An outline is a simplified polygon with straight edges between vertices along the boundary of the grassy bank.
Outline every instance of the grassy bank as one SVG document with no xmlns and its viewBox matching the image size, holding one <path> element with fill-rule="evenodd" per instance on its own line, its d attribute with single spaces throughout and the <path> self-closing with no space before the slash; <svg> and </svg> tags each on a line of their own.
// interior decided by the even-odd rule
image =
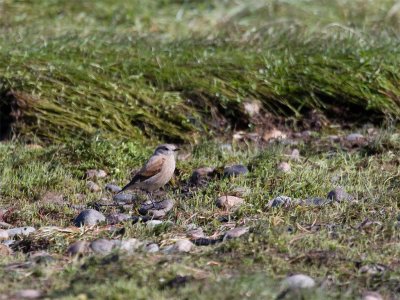
<svg viewBox="0 0 400 300">
<path fill-rule="evenodd" d="M 399 52 L 398 33 L 399 13 L 393 1 L 271 1 L 262 4 L 250 1 L 224 2 L 158 1 L 150 4 L 144 1 L 103 1 L 96 3 L 79 4 L 62 1 L 19 2 L 3 1 L 0 7 L 0 96 L 3 125 L 2 132 L 29 140 L 37 138 L 53 141 L 64 141 L 71 137 L 86 137 L 100 134 L 113 139 L 163 139 L 193 141 L 201 131 L 215 132 L 220 127 L 247 128 L 252 121 L 243 110 L 243 101 L 260 100 L 265 110 L 278 115 L 299 116 L 312 109 L 322 110 L 330 117 L 347 115 L 352 121 L 373 117 L 378 120 L 384 117 L 397 118 L 400 111 L 398 78 Z"/>
</svg>

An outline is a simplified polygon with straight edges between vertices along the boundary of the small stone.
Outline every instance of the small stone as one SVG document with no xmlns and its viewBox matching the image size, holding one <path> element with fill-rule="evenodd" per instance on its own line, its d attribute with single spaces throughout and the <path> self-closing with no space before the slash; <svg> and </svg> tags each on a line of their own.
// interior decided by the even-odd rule
<svg viewBox="0 0 400 300">
<path fill-rule="evenodd" d="M 359 269 L 360 273 L 365 273 L 371 275 L 375 275 L 384 273 L 387 269 L 387 267 L 383 265 L 379 264 L 372 264 L 368 265 L 365 265 Z"/>
<path fill-rule="evenodd" d="M 187 236 L 192 239 L 196 239 L 205 237 L 205 235 L 202 228 L 200 227 L 195 229 L 189 230 L 187 232 Z"/>
<path fill-rule="evenodd" d="M 140 248 L 143 244 L 144 243 L 139 240 L 134 238 L 130 238 L 132 239 L 123 240 L 120 242 L 119 249 L 126 252 L 131 253 L 135 252 L 136 250 Z"/>
<path fill-rule="evenodd" d="M 340 141 L 340 137 L 337 135 L 329 135 L 327 138 L 332 142 L 338 142 Z"/>
<path fill-rule="evenodd" d="M 291 166 L 286 162 L 282 162 L 278 164 L 277 169 L 279 171 L 285 173 L 287 173 L 291 171 Z"/>
<path fill-rule="evenodd" d="M 5 256 L 11 255 L 12 254 L 12 250 L 6 245 L 2 244 L 0 244 L 0 257 Z"/>
<path fill-rule="evenodd" d="M 192 175 L 189 181 L 190 184 L 194 185 L 198 185 L 206 183 L 209 179 L 210 180 L 215 173 L 215 168 L 209 167 L 202 167 L 193 171 Z"/>
<path fill-rule="evenodd" d="M 47 265 L 51 263 L 55 262 L 55 258 L 48 253 L 48 252 L 43 251 L 39 251 L 37 252 L 30 252 L 29 255 L 29 259 L 36 264 L 40 264 Z"/>
<path fill-rule="evenodd" d="M 121 191 L 122 190 L 121 187 L 118 186 L 114 184 L 108 183 L 110 184 L 106 184 L 105 189 L 105 190 L 113 193 L 117 193 Z"/>
<path fill-rule="evenodd" d="M 86 241 L 82 240 L 81 241 L 77 241 L 71 244 L 66 251 L 67 255 L 72 256 L 80 256 L 90 252 L 89 248 L 90 244 L 90 243 Z"/>
<path fill-rule="evenodd" d="M 300 159 L 300 153 L 298 149 L 293 149 L 289 156 L 290 159 L 294 161 L 299 161 Z"/>
<path fill-rule="evenodd" d="M 0 229 L 0 241 L 3 240 L 7 240 L 9 239 L 9 235 L 7 230 Z"/>
<path fill-rule="evenodd" d="M 267 142 L 271 140 L 282 139 L 286 139 L 287 135 L 281 131 L 277 129 L 273 128 L 275 129 L 273 129 L 269 131 L 264 132 L 263 136 L 263 140 L 266 142 Z"/>
<path fill-rule="evenodd" d="M 132 220 L 132 216 L 128 214 L 120 213 L 114 213 L 112 214 L 107 216 L 106 219 L 108 224 L 113 225 L 124 222 L 125 221 Z"/>
<path fill-rule="evenodd" d="M 253 100 L 251 101 L 247 101 L 243 103 L 243 106 L 246 113 L 251 117 L 252 117 L 259 114 L 262 106 L 261 102 L 257 100 Z"/>
<path fill-rule="evenodd" d="M 118 243 L 114 242 L 116 241 L 105 239 L 98 239 L 90 243 L 90 247 L 93 252 L 98 254 L 102 254 L 105 255 L 110 253 L 115 247 Z"/>
<path fill-rule="evenodd" d="M 137 196 L 136 195 L 121 193 L 120 194 L 116 194 L 113 198 L 113 202 L 114 201 L 119 204 L 122 205 L 128 204 L 132 204 L 137 198 Z"/>
<path fill-rule="evenodd" d="M 100 186 L 96 184 L 96 183 L 92 181 L 88 181 L 87 183 L 87 187 L 89 190 L 89 191 L 94 193 L 97 192 L 101 191 L 101 190 Z"/>
<path fill-rule="evenodd" d="M 224 177 L 229 177 L 243 175 L 247 174 L 249 172 L 247 167 L 239 164 L 240 165 L 234 165 L 226 167 L 225 166 L 224 173 Z"/>
<path fill-rule="evenodd" d="M 185 239 L 177 241 L 174 245 L 173 245 L 165 249 L 165 252 L 170 253 L 177 253 L 182 252 L 186 253 L 191 251 L 194 245 L 192 242 L 186 239 Z"/>
<path fill-rule="evenodd" d="M 331 203 L 333 201 L 324 198 L 316 197 L 312 197 L 307 199 L 304 201 L 304 204 L 314 206 L 321 206 L 326 205 Z"/>
<path fill-rule="evenodd" d="M 155 253 L 159 251 L 159 246 L 157 244 L 153 243 L 149 244 L 145 247 L 144 251 L 145 250 L 148 253 Z"/>
<path fill-rule="evenodd" d="M 292 202 L 292 198 L 291 197 L 283 196 L 279 196 L 269 201 L 268 206 L 268 207 L 273 208 L 282 206 L 287 207 L 289 207 L 290 206 Z"/>
<path fill-rule="evenodd" d="M 243 204 L 244 203 L 244 199 L 238 197 L 232 196 L 222 196 L 218 198 L 216 202 L 217 207 L 229 210 L 229 209 L 236 208 Z"/>
<path fill-rule="evenodd" d="M 42 295 L 41 291 L 32 289 L 23 289 L 25 290 L 21 290 L 15 293 L 14 296 L 17 299 L 37 299 L 42 297 Z"/>
<path fill-rule="evenodd" d="M 354 197 L 346 192 L 342 187 L 337 187 L 329 192 L 327 196 L 327 199 L 337 202 L 341 202 L 352 201 L 354 200 Z"/>
<path fill-rule="evenodd" d="M 225 233 L 223 240 L 230 239 L 237 238 L 249 232 L 249 227 L 237 227 L 232 229 L 231 229 Z"/>
<path fill-rule="evenodd" d="M 164 200 L 156 202 L 148 201 L 142 204 L 139 210 L 139 213 L 143 215 L 147 215 L 147 214 L 151 216 L 155 219 L 159 219 L 164 217 L 173 207 L 175 202 L 171 199 L 164 199 Z"/>
<path fill-rule="evenodd" d="M 32 233 L 36 231 L 36 229 L 28 226 L 29 227 L 20 227 L 9 229 L 8 228 L 7 232 L 9 236 L 9 237 L 13 237 L 17 235 L 20 235 L 27 236 Z"/>
<path fill-rule="evenodd" d="M 101 213 L 93 209 L 88 209 L 84 210 L 76 217 L 74 221 L 74 225 L 78 227 L 83 226 L 93 226 L 100 222 L 102 222 L 106 220 L 105 216 Z"/>
<path fill-rule="evenodd" d="M 108 175 L 107 174 L 104 170 L 102 170 L 91 169 L 86 171 L 86 178 L 89 179 L 95 179 L 104 178 Z"/>
<path fill-rule="evenodd" d="M 306 275 L 300 274 L 296 274 L 298 275 L 293 275 L 288 277 L 282 281 L 282 285 L 284 288 L 291 289 L 296 289 L 311 288 L 315 286 L 316 284 L 314 280 L 310 277 Z"/>
<path fill-rule="evenodd" d="M 365 141 L 363 140 L 365 139 L 363 135 L 359 133 L 352 133 L 347 136 L 346 137 L 346 141 L 353 143 L 357 143 Z"/>
<path fill-rule="evenodd" d="M 147 227 L 152 229 L 163 224 L 164 222 L 160 220 L 150 220 L 146 222 L 146 225 Z"/>
<path fill-rule="evenodd" d="M 362 300 L 383 300 L 383 298 L 380 294 L 376 292 L 368 291 L 369 292 L 365 292 L 362 296 Z"/>
</svg>

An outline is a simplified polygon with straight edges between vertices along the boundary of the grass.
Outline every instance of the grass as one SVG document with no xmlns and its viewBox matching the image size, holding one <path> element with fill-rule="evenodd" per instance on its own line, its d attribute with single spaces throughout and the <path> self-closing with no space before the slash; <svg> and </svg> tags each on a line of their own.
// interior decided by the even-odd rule
<svg viewBox="0 0 400 300">
<path fill-rule="evenodd" d="M 256 99 L 262 102 L 264 109 L 277 115 L 300 117 L 309 110 L 318 109 L 333 117 L 346 113 L 354 121 L 367 119 L 371 116 L 378 120 L 384 117 L 397 119 L 400 111 L 397 64 L 399 56 L 398 31 L 398 12 L 392 1 L 269 1 L 263 4 L 253 1 L 205 1 L 200 3 L 189 1 L 159 1 L 152 3 L 141 1 L 101 1 L 95 4 L 72 4 L 63 0 L 50 1 L 24 2 L 3 1 L 0 7 L 1 25 L 0 72 L 0 104 L 3 122 L 1 133 L 29 140 L 60 142 L 73 138 L 85 139 L 99 134 L 109 139 L 193 141 L 199 140 L 200 132 L 213 136 L 220 132 L 218 124 L 233 128 L 247 128 L 253 123 L 243 110 L 243 102 Z"/>
<path fill-rule="evenodd" d="M 21 288 L 37 288 L 50 298 L 75 299 L 97 298 L 124 299 L 135 297 L 139 299 L 154 298 L 237 299 L 241 298 L 256 299 L 276 297 L 281 291 L 280 280 L 289 274 L 302 273 L 312 276 L 322 286 L 313 291 L 305 291 L 307 299 L 354 299 L 367 290 L 376 290 L 386 297 L 396 297 L 400 280 L 398 269 L 399 235 L 396 223 L 399 212 L 398 199 L 399 186 L 398 159 L 400 144 L 398 129 L 380 130 L 367 144 L 350 150 L 328 140 L 325 134 L 314 134 L 312 139 L 296 139 L 302 158 L 299 162 L 290 161 L 292 171 L 285 175 L 276 170 L 276 165 L 285 159 L 293 146 L 277 143 L 265 145 L 235 143 L 232 151 L 215 142 L 204 142 L 194 148 L 185 149 L 193 154 L 190 159 L 178 162 L 179 175 L 165 192 L 177 202 L 167 219 L 174 225 L 150 229 L 141 224 L 122 223 L 123 231 L 78 231 L 60 232 L 47 226 L 57 226 L 73 228 L 71 220 L 80 212 L 68 204 L 80 204 L 89 205 L 103 197 L 112 197 L 108 192 L 90 193 L 85 184 L 84 171 L 89 168 L 102 168 L 110 174 L 107 178 L 97 180 L 101 187 L 112 180 L 121 185 L 127 182 L 131 168 L 139 167 L 150 153 L 150 149 L 131 142 L 117 146 L 106 140 L 96 140 L 53 146 L 37 149 L 18 143 L 0 144 L 1 206 L 9 209 L 5 219 L 15 226 L 34 226 L 41 229 L 35 234 L 22 239 L 25 251 L 47 250 L 56 260 L 49 264 L 37 264 L 21 269 L 12 264 L 31 260 L 24 254 L 2 258 L 0 288 L 8 295 Z M 116 252 L 107 256 L 87 256 L 80 260 L 69 260 L 64 255 L 67 245 L 78 239 L 92 240 L 101 237 L 123 239 L 133 237 L 166 245 L 185 235 L 185 226 L 190 222 L 202 227 L 207 235 L 227 230 L 227 224 L 219 219 L 227 213 L 215 206 L 215 200 L 219 195 L 231 194 L 237 186 L 246 188 L 245 203 L 239 210 L 228 215 L 233 224 L 250 226 L 250 233 L 242 238 L 207 247 L 197 246 L 192 253 L 185 255 L 145 254 L 139 252 L 132 256 Z M 203 165 L 220 167 L 234 163 L 242 163 L 251 167 L 249 176 L 233 179 L 216 179 L 197 189 L 189 196 L 182 192 L 193 169 Z M 323 197 L 335 186 L 342 186 L 358 200 L 353 203 L 337 203 L 320 207 L 298 206 L 274 209 L 266 208 L 268 201 L 281 194 L 294 198 Z M 49 190 L 63 195 L 66 204 L 46 203 L 42 196 Z M 373 274 L 363 272 L 366 266 L 383 265 L 383 271 Z M 187 283 L 171 287 L 170 282 L 177 276 L 186 276 Z M 367 220 L 377 223 L 361 225 Z M 300 295 L 288 295 L 294 299 Z M 105 209 L 106 215 L 113 210 Z M 131 213 L 137 213 L 134 207 Z"/>
</svg>

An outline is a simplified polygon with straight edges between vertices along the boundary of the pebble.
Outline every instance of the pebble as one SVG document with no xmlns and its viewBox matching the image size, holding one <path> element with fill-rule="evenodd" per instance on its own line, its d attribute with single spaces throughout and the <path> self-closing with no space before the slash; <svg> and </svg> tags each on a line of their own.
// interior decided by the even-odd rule
<svg viewBox="0 0 400 300">
<path fill-rule="evenodd" d="M 106 184 L 105 186 L 105 190 L 113 193 L 117 193 L 121 191 L 122 189 L 122 188 L 114 184 L 108 183 L 110 184 Z"/>
<path fill-rule="evenodd" d="M 0 245 L 0 257 L 5 256 L 11 255 L 12 253 L 11 247 L 10 249 L 7 245 L 1 244 Z"/>
<path fill-rule="evenodd" d="M 237 238 L 249 232 L 249 227 L 237 227 L 232 229 L 231 229 L 225 233 L 223 240 L 230 239 Z"/>
<path fill-rule="evenodd" d="M 369 292 L 365 292 L 362 296 L 362 300 L 383 300 L 383 298 L 380 294 L 376 292 L 368 291 Z"/>
<path fill-rule="evenodd" d="M 86 241 L 82 240 L 81 241 L 77 241 L 70 245 L 67 249 L 66 253 L 70 256 L 80 256 L 89 252 L 89 249 L 90 243 Z"/>
<path fill-rule="evenodd" d="M 287 196 L 279 196 L 275 198 L 268 202 L 268 207 L 269 207 L 273 208 L 282 206 L 287 207 L 289 207 L 290 206 L 292 202 L 292 198 Z"/>
<path fill-rule="evenodd" d="M 291 153 L 289 154 L 289 158 L 294 161 L 299 161 L 300 159 L 300 153 L 298 149 L 293 149 Z"/>
<path fill-rule="evenodd" d="M 148 253 L 155 253 L 159 251 L 159 246 L 155 243 L 150 243 L 152 244 L 148 244 L 145 248 L 144 250 Z"/>
<path fill-rule="evenodd" d="M 315 280 L 310 277 L 306 275 L 300 274 L 296 274 L 298 275 L 293 275 L 288 277 L 282 281 L 282 285 L 286 288 L 293 289 L 312 288 L 316 285 Z"/>
<path fill-rule="evenodd" d="M 175 202 L 171 199 L 164 199 L 164 200 L 156 202 L 147 201 L 141 205 L 140 210 L 139 208 L 139 213 L 143 215 L 147 215 L 147 214 L 151 216 L 155 219 L 159 219 L 164 217 L 173 207 Z"/>
<path fill-rule="evenodd" d="M 90 243 L 90 247 L 93 252 L 98 254 L 102 254 L 104 255 L 108 254 L 115 248 L 117 244 L 115 241 L 106 239 L 98 239 Z"/>
<path fill-rule="evenodd" d="M 74 223 L 75 226 L 79 227 L 84 225 L 89 226 L 93 226 L 100 222 L 102 222 L 106 220 L 105 216 L 101 213 L 93 209 L 87 209 L 85 210 L 84 210 L 75 218 Z"/>
<path fill-rule="evenodd" d="M 243 175 L 247 174 L 249 172 L 247 167 L 243 165 L 237 164 L 239 165 L 234 165 L 226 167 L 225 166 L 224 173 L 224 177 L 229 177 Z"/>
<path fill-rule="evenodd" d="M 88 181 L 86 185 L 90 192 L 94 192 L 93 193 L 101 191 L 101 189 L 99 185 L 92 181 Z"/>
<path fill-rule="evenodd" d="M 262 106 L 261 102 L 257 100 L 252 100 L 254 101 L 247 101 L 243 103 L 244 109 L 247 114 L 251 117 L 252 117 L 259 114 Z"/>
<path fill-rule="evenodd" d="M 140 248 L 143 244 L 144 243 L 139 240 L 134 238 L 129 238 L 131 239 L 123 240 L 121 241 L 119 245 L 119 249 L 126 252 L 131 253 L 135 252 L 136 250 Z"/>
<path fill-rule="evenodd" d="M 36 264 L 40 264 L 47 265 L 53 262 L 55 262 L 55 258 L 52 256 L 47 252 L 43 251 L 38 251 L 40 252 L 30 252 L 29 255 L 29 259 L 35 263 Z"/>
<path fill-rule="evenodd" d="M 114 213 L 112 214 L 107 216 L 106 219 L 107 223 L 111 225 L 114 225 L 125 221 L 130 220 L 132 219 L 131 215 L 122 213 Z"/>
<path fill-rule="evenodd" d="M 238 197 L 232 196 L 220 196 L 216 201 L 216 206 L 220 208 L 230 210 L 228 209 L 236 208 L 238 207 L 244 203 L 244 199 Z"/>
<path fill-rule="evenodd" d="M 8 234 L 11 238 L 17 235 L 22 235 L 27 236 L 32 233 L 36 231 L 36 229 L 32 227 L 28 226 L 26 227 L 20 227 L 9 229 L 7 231 Z"/>
<path fill-rule="evenodd" d="M 42 297 L 42 292 L 38 290 L 30 289 L 23 289 L 25 290 L 21 290 L 15 293 L 14 296 L 17 299 L 37 299 Z"/>
<path fill-rule="evenodd" d="M 279 171 L 285 173 L 287 173 L 291 171 L 291 166 L 286 162 L 282 162 L 278 164 L 277 169 Z"/>
<path fill-rule="evenodd" d="M 363 135 L 359 133 L 352 133 L 346 136 L 346 141 L 353 143 L 356 143 L 364 141 L 364 139 L 365 139 Z"/>
<path fill-rule="evenodd" d="M 353 201 L 354 199 L 354 197 L 346 192 L 342 187 L 336 187 L 336 188 L 330 191 L 327 196 L 327 199 L 337 202 Z"/>
<path fill-rule="evenodd" d="M 159 220 L 150 220 L 146 222 L 146 225 L 147 227 L 152 229 L 164 223 L 163 221 Z"/>
<path fill-rule="evenodd" d="M 181 252 L 186 253 L 191 251 L 194 245 L 192 242 L 186 239 L 185 239 L 177 241 L 174 245 L 173 245 L 164 249 L 165 252 L 168 253 L 177 253 Z"/>
<path fill-rule="evenodd" d="M 121 205 L 130 204 L 132 204 L 137 198 L 137 196 L 130 194 L 120 193 L 122 194 L 116 194 L 113 198 L 113 200 L 117 203 Z"/>
<path fill-rule="evenodd" d="M 280 139 L 286 139 L 287 135 L 281 131 L 276 129 L 272 129 L 272 130 L 264 132 L 263 136 L 263 140 L 266 142 L 271 141 L 269 140 Z"/>
<path fill-rule="evenodd" d="M 105 178 L 107 175 L 107 173 L 103 170 L 90 169 L 86 171 L 86 178 L 91 179 Z"/>
<path fill-rule="evenodd" d="M 198 185 L 206 183 L 215 173 L 215 168 L 209 167 L 204 167 L 194 170 L 189 181 L 190 184 L 194 185 Z"/>
<path fill-rule="evenodd" d="M 338 142 L 340 141 L 340 137 L 337 135 L 329 135 L 328 138 L 331 142 Z"/>
<path fill-rule="evenodd" d="M 202 228 L 200 227 L 190 230 L 187 231 L 187 236 L 192 239 L 196 239 L 205 237 L 205 235 Z"/>
<path fill-rule="evenodd" d="M 9 239 L 9 235 L 7 230 L 0 229 L 0 240 L 7 240 Z"/>
</svg>

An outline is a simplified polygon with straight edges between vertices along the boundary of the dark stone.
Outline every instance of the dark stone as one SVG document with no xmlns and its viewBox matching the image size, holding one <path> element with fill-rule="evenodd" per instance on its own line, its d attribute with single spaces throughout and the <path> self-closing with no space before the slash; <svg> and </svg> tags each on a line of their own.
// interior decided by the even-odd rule
<svg viewBox="0 0 400 300">
<path fill-rule="evenodd" d="M 134 195 L 130 194 L 120 193 L 121 194 L 116 194 L 113 198 L 114 201 L 121 205 L 127 204 L 131 204 L 138 198 Z"/>
<path fill-rule="evenodd" d="M 115 213 L 106 217 L 107 223 L 111 225 L 117 224 L 125 221 L 132 220 L 132 218 L 129 214 L 119 213 Z"/>
<path fill-rule="evenodd" d="M 107 184 L 106 183 L 105 190 L 113 193 L 117 193 L 121 191 L 122 189 L 122 188 L 114 184 L 109 184 L 111 183 Z"/>
<path fill-rule="evenodd" d="M 93 209 L 86 209 L 88 210 L 84 210 L 75 218 L 74 223 L 74 225 L 78 227 L 85 225 L 87 226 L 91 226 L 95 225 L 100 222 L 102 222 L 106 220 L 105 216 L 101 213 Z"/>
<path fill-rule="evenodd" d="M 354 197 L 346 192 L 342 187 L 337 187 L 329 192 L 327 196 L 327 199 L 337 202 L 353 201 L 354 199 Z"/>
<path fill-rule="evenodd" d="M 218 243 L 222 242 L 222 238 L 217 239 L 213 239 L 205 237 L 201 238 L 198 238 L 190 241 L 197 246 L 205 246 L 214 245 Z"/>
<path fill-rule="evenodd" d="M 239 165 L 228 166 L 230 167 L 225 167 L 224 172 L 224 177 L 229 177 L 243 175 L 247 174 L 249 171 L 247 167 L 243 165 L 237 164 Z"/>
<path fill-rule="evenodd" d="M 156 202 L 147 201 L 141 205 L 140 210 L 139 208 L 139 213 L 143 215 L 147 215 L 147 214 L 151 216 L 155 219 L 158 219 L 163 217 L 172 209 L 174 205 L 174 201 L 171 199 L 164 199 L 164 200 Z"/>
</svg>

